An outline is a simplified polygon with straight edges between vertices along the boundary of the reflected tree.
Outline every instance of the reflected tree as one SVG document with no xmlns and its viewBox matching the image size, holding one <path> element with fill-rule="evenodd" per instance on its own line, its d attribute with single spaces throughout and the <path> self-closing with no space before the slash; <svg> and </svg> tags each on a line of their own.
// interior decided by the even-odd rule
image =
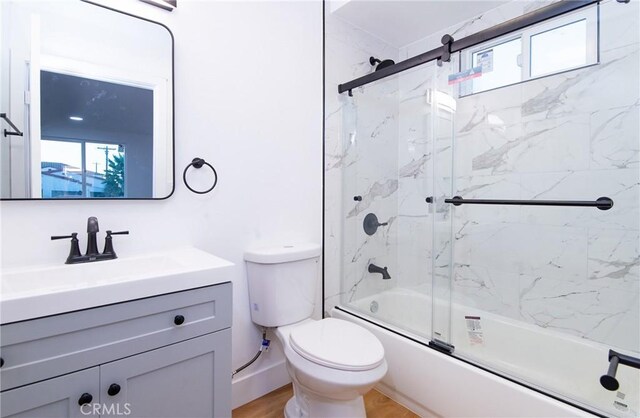
<svg viewBox="0 0 640 418">
<path fill-rule="evenodd" d="M 105 172 L 105 177 L 104 184 L 105 182 L 104 197 L 124 197 L 124 154 L 115 154 L 108 162 L 108 166 Z"/>
</svg>

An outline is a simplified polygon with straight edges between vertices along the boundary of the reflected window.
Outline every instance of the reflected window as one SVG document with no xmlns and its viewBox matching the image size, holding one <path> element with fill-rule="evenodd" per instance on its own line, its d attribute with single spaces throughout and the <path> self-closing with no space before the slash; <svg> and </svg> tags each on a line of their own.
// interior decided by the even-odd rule
<svg viewBox="0 0 640 418">
<path fill-rule="evenodd" d="M 107 197 L 115 198 L 127 196 L 125 180 L 125 146 L 117 144 L 88 142 L 81 140 L 66 140 L 45 139 L 41 140 L 41 174 L 42 198 Z"/>
<path fill-rule="evenodd" d="M 132 198 L 153 196 L 154 178 L 153 172 L 154 150 L 153 124 L 154 120 L 153 107 L 154 93 L 151 89 L 49 71 L 41 71 L 41 152 L 42 180 L 41 189 L 43 198 Z M 54 173 L 54 168 L 61 172 Z"/>
</svg>

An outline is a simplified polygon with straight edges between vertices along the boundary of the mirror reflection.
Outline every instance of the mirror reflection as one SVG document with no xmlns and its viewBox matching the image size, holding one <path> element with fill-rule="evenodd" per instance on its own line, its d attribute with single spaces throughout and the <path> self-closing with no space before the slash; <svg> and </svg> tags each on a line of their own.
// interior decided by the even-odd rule
<svg viewBox="0 0 640 418">
<path fill-rule="evenodd" d="M 0 18 L 5 31 L 2 37 L 0 105 L 2 111 L 23 132 L 23 136 L 2 136 L 0 151 L 0 167 L 2 176 L 0 195 L 3 199 L 164 198 L 171 194 L 173 187 L 173 157 L 172 38 L 168 30 L 160 25 L 80 1 L 46 2 L 21 0 L 0 2 Z"/>
</svg>

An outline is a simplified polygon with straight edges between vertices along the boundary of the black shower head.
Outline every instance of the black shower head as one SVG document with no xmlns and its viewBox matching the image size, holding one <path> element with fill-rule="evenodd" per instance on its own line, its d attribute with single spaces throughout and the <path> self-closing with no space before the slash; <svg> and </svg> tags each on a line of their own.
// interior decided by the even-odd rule
<svg viewBox="0 0 640 418">
<path fill-rule="evenodd" d="M 395 64 L 394 60 L 389 59 L 383 60 L 378 59 L 372 56 L 373 57 L 370 57 L 369 61 L 372 66 L 376 66 L 377 63 L 377 65 L 375 71 L 377 71 Z"/>
</svg>

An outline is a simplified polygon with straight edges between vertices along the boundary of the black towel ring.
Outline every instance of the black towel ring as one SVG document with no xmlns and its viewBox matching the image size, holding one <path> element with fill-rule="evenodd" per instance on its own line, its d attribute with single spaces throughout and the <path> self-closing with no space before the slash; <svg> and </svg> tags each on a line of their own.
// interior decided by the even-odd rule
<svg viewBox="0 0 640 418">
<path fill-rule="evenodd" d="M 217 173 L 214 167 L 203 159 L 198 157 L 197 157 L 192 160 L 192 162 L 187 165 L 183 172 L 183 181 L 186 187 L 191 191 L 198 194 L 205 194 L 210 192 L 216 187 L 218 179 Z M 208 166 L 212 171 L 215 177 L 213 184 L 209 189 L 203 191 L 199 191 L 194 189 L 189 185 L 187 181 L 186 176 L 188 169 L 192 166 L 197 169 L 201 169 L 204 165 Z"/>
</svg>

